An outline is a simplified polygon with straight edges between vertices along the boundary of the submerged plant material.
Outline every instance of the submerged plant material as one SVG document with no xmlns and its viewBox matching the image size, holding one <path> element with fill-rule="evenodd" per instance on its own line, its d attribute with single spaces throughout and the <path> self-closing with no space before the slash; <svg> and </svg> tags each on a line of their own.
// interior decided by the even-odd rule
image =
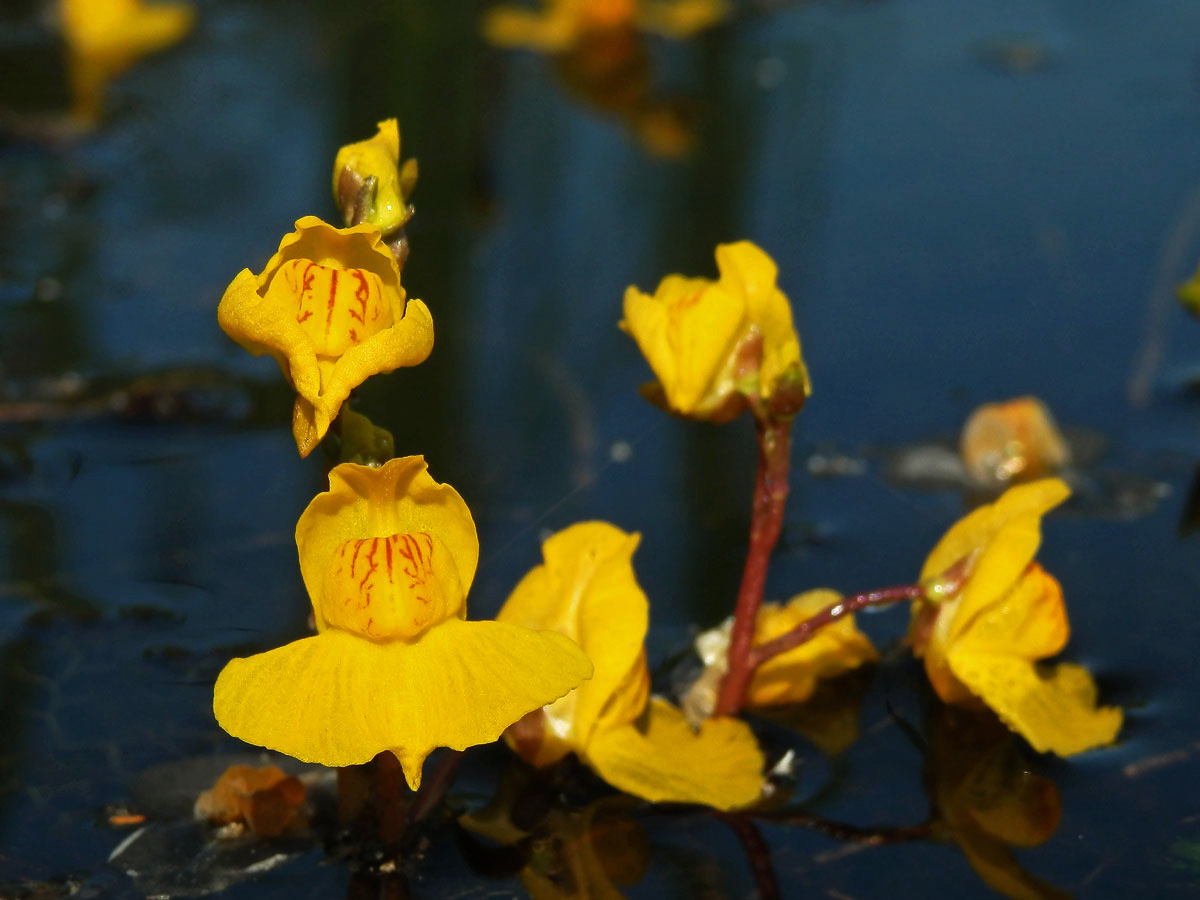
<svg viewBox="0 0 1200 900">
<path fill-rule="evenodd" d="M 501 3 L 488 10 L 483 19 L 483 33 L 487 41 L 497 46 L 526 48 L 546 53 L 561 53 L 589 35 L 601 32 L 636 29 L 654 32 L 673 38 L 684 39 L 715 25 L 728 15 L 731 6 L 723 0 L 542 0 L 541 8 L 536 10 L 514 4 Z"/>
<path fill-rule="evenodd" d="M 665 403 L 673 412 L 694 418 L 724 421 L 737 415 L 748 403 L 770 415 L 789 416 L 800 410 L 811 389 L 788 299 L 776 285 L 778 269 L 769 255 L 749 241 L 718 245 L 716 255 L 720 276 L 717 281 L 668 274 L 651 296 L 631 287 L 626 290 L 621 328 L 633 337 L 655 374 Z"/>
<path fill-rule="evenodd" d="M 277 836 L 305 824 L 304 810 L 306 797 L 305 787 L 298 778 L 288 775 L 276 766 L 257 767 L 235 763 L 226 770 L 211 789 L 204 792 L 198 797 L 195 807 L 196 816 L 217 824 L 244 823 L 253 834 L 267 837 Z"/>
<path fill-rule="evenodd" d="M 1068 640 L 1069 630 L 1061 588 L 1056 580 L 1033 561 L 1040 542 L 1040 519 L 1069 495 L 1069 489 L 1060 479 L 1046 479 L 1011 488 L 994 503 L 980 507 L 954 525 L 931 552 L 920 576 L 930 587 L 925 599 L 914 602 L 911 631 L 914 653 L 923 658 L 929 679 L 943 702 L 961 704 L 986 704 L 1011 728 L 1025 737 L 1035 749 L 1066 756 L 1113 742 L 1120 728 L 1123 713 L 1115 707 L 1096 707 L 1097 692 L 1090 674 L 1081 666 L 1063 662 L 1044 672 L 1037 667 L 1037 661 L 1058 653 Z M 945 575 L 957 567 L 960 571 L 951 579 Z"/>
<path fill-rule="evenodd" d="M 410 787 L 419 787 L 423 760 L 435 747 L 464 748 L 492 741 L 525 714 L 559 698 L 592 674 L 592 665 L 576 644 L 561 635 L 503 622 L 465 622 L 465 599 L 475 573 L 479 550 L 473 518 L 458 492 L 431 479 L 422 457 L 404 457 L 375 469 L 344 463 L 330 472 L 330 490 L 317 496 L 301 516 L 296 533 L 302 574 L 312 602 L 318 634 L 249 658 L 232 660 L 218 677 L 213 704 L 218 723 L 233 736 L 307 761 L 332 766 L 360 764 L 389 749 L 400 761 Z"/>
<path fill-rule="evenodd" d="M 377 123 L 377 135 L 366 140 L 343 146 L 336 156 L 333 172 L 333 189 L 347 225 L 365 223 L 373 225 L 386 237 L 405 225 L 414 213 L 409 199 L 414 191 L 418 175 L 418 164 L 414 158 L 400 164 L 400 134 L 398 121 L 393 118 Z"/>
<path fill-rule="evenodd" d="M 710 719 L 694 731 L 681 711 L 664 700 L 649 697 L 649 677 L 643 645 L 648 625 L 648 602 L 634 575 L 631 558 L 640 538 L 603 522 L 578 523 L 548 538 L 543 547 L 544 563 L 530 571 L 518 584 L 497 617 L 498 621 L 560 632 L 578 642 L 596 666 L 593 678 L 560 700 L 528 716 L 508 733 L 509 744 L 537 767 L 548 765 L 573 752 L 614 787 L 648 800 L 699 803 L 725 810 L 748 805 L 759 799 L 763 786 L 763 758 L 749 726 L 733 718 Z"/>
<path fill-rule="evenodd" d="M 242 269 L 226 290 L 218 309 L 218 322 L 228 335 L 255 355 L 271 354 L 298 395 L 293 412 L 293 434 L 301 457 L 307 456 L 326 433 L 352 389 L 373 375 L 419 364 L 427 358 L 433 346 L 433 320 L 423 301 L 406 298 L 396 261 L 375 226 L 365 224 L 339 230 L 311 215 L 296 221 L 296 230 L 282 239 L 278 250 L 258 276 Z"/>
<path fill-rule="evenodd" d="M 870 640 L 856 626 L 853 615 L 848 615 L 821 629 L 808 641 L 768 659 L 756 668 L 744 698 L 744 707 L 753 708 L 805 702 L 814 694 L 820 681 L 835 677 L 879 658 Z M 694 647 L 706 666 L 700 677 L 685 696 L 683 704 L 690 720 L 697 723 L 711 714 L 719 687 L 728 667 L 727 660 L 733 621 L 731 617 L 717 628 L 704 632 L 697 637 Z M 761 606 L 757 615 L 753 643 L 757 647 L 784 635 L 841 599 L 839 592 L 827 589 L 815 589 L 796 596 L 785 605 L 766 603 Z"/>
<path fill-rule="evenodd" d="M 133 66 L 144 56 L 167 48 L 181 40 L 192 28 L 195 14 L 192 6 L 181 2 L 146 3 L 141 0 L 61 0 L 61 20 L 68 51 L 71 84 L 75 115 L 86 124 L 94 124 L 102 115 L 107 83 Z"/>
<path fill-rule="evenodd" d="M 1054 474 L 1070 462 L 1070 448 L 1060 432 L 1048 408 L 1036 397 L 1026 396 L 1003 402 L 984 404 L 975 410 L 964 425 L 960 442 L 962 457 L 969 479 L 979 486 L 999 488 L 1015 482 L 1032 480 Z"/>
</svg>

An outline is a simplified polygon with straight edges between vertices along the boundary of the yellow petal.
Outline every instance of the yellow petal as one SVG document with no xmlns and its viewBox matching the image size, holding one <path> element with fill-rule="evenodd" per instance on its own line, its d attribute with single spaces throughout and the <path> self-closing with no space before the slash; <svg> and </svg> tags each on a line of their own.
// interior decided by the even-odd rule
<svg viewBox="0 0 1200 900">
<path fill-rule="evenodd" d="M 383 235 L 390 234 L 406 222 L 409 216 L 408 196 L 415 181 L 415 171 L 410 170 L 410 178 L 402 180 L 400 169 L 400 137 L 398 121 L 393 118 L 378 123 L 376 135 L 369 139 L 343 146 L 336 155 L 333 173 L 333 191 L 337 198 L 339 180 L 344 169 L 349 169 L 362 180 L 372 177 L 376 178 L 376 189 L 373 203 L 366 213 L 366 222 L 376 226 Z"/>
<path fill-rule="evenodd" d="M 348 541 L 422 532 L 435 535 L 446 548 L 458 573 L 458 581 L 464 596 L 469 590 L 478 563 L 479 543 L 472 516 L 461 496 L 449 485 L 439 484 L 430 476 L 423 456 L 411 456 L 394 459 L 377 468 L 342 463 L 329 474 L 330 490 L 315 496 L 297 522 L 296 537 L 302 576 L 313 604 L 319 630 L 328 626 L 322 611 L 327 570 L 339 548 Z"/>
<path fill-rule="evenodd" d="M 1061 651 L 1069 637 L 1069 626 L 1061 587 L 1056 579 L 1034 563 L 1003 598 L 980 613 L 954 645 L 956 651 L 999 654 L 1035 660 L 1051 656 Z"/>
<path fill-rule="evenodd" d="M 758 668 L 754 675 L 747 696 L 747 707 L 803 702 L 813 694 L 819 680 L 835 676 L 879 658 L 870 640 L 858 630 L 852 616 L 847 616 L 819 630 L 813 638 L 795 648 L 772 658 Z M 796 596 L 786 605 L 764 604 L 757 619 L 754 644 L 763 644 L 788 632 L 841 599 L 841 595 L 829 589 L 818 589 Z"/>
<path fill-rule="evenodd" d="M 931 552 L 921 572 L 921 579 L 925 580 L 940 575 L 973 552 L 983 547 L 1013 519 L 1030 515 L 1040 517 L 1066 499 L 1070 492 L 1065 482 L 1057 478 L 1049 478 L 1010 488 L 994 503 L 979 507 L 951 527 Z"/>
<path fill-rule="evenodd" d="M 631 287 L 626 291 L 622 327 L 634 338 L 662 386 L 670 406 L 681 414 L 702 414 L 719 405 L 733 389 L 732 383 L 724 387 L 720 382 L 730 366 L 734 350 L 748 328 L 744 298 L 715 283 L 702 279 L 689 279 L 674 275 L 664 279 L 652 297 Z"/>
<path fill-rule="evenodd" d="M 254 355 L 268 354 L 275 359 L 288 382 L 298 391 L 312 395 L 320 390 L 320 375 L 315 354 L 290 354 L 288 350 L 305 342 L 304 332 L 293 315 L 283 315 L 263 302 L 257 277 L 244 268 L 227 287 L 218 307 L 218 323 L 226 334 Z"/>
<path fill-rule="evenodd" d="M 629 721 L 641 712 L 647 690 L 643 644 L 648 624 L 648 603 L 633 573 L 632 556 L 640 539 L 606 522 L 580 522 L 550 537 L 543 545 L 544 563 L 530 571 L 516 587 L 497 616 L 497 621 L 561 632 L 576 641 L 595 664 L 594 678 L 546 710 L 549 737 L 562 743 L 555 752 L 560 758 L 569 749 L 582 750 L 591 738 L 603 714 L 611 722 L 615 713 Z M 541 753 L 542 761 L 552 758 L 547 749 Z"/>
<path fill-rule="evenodd" d="M 1023 736 L 1038 751 L 1066 756 L 1113 743 L 1122 724 L 1122 712 L 1118 707 L 1096 707 L 1096 689 L 1090 674 L 1083 667 L 1067 663 L 1059 664 L 1048 677 L 1041 675 L 1030 661 L 1006 655 L 979 653 L 953 648 L 948 657 L 950 668 L 958 679 L 986 703 L 1010 728 Z"/>
<path fill-rule="evenodd" d="M 584 758 L 605 781 L 623 791 L 653 802 L 697 803 L 725 810 L 751 805 L 760 798 L 763 786 L 763 757 L 752 732 L 744 722 L 730 718 L 716 718 L 705 721 L 699 731 L 693 731 L 680 710 L 658 698 L 651 698 L 644 722 L 604 730 L 596 734 Z"/>
<path fill-rule="evenodd" d="M 798 367 L 801 372 L 806 395 L 811 392 L 789 301 L 776 285 L 778 270 L 772 258 L 756 245 L 747 240 L 730 244 L 718 245 L 716 254 L 722 285 L 732 293 L 740 292 L 745 299 L 747 316 L 762 335 L 763 347 L 758 379 L 760 397 L 767 398 L 772 394 L 777 380 L 789 368 Z"/>
<path fill-rule="evenodd" d="M 351 391 L 372 375 L 388 373 L 398 368 L 417 365 L 427 358 L 432 349 L 434 332 L 431 314 L 423 302 L 414 298 L 408 300 L 402 316 L 389 327 L 374 334 L 361 343 L 352 346 L 336 360 L 319 393 L 307 394 L 299 391 L 293 417 L 293 431 L 302 458 L 322 439 Z"/>
<path fill-rule="evenodd" d="M 378 643 L 333 629 L 253 657 L 231 660 L 217 679 L 213 708 L 220 726 L 236 737 L 307 761 L 335 767 L 363 763 L 385 749 L 399 757 L 411 788 L 419 787 L 423 760 L 436 747 L 460 749 L 496 740 L 506 727 L 530 711 L 556 699 L 590 675 L 591 665 L 577 646 L 562 636 L 494 622 L 466 622 L 451 618 L 428 630 L 415 642 Z"/>
</svg>

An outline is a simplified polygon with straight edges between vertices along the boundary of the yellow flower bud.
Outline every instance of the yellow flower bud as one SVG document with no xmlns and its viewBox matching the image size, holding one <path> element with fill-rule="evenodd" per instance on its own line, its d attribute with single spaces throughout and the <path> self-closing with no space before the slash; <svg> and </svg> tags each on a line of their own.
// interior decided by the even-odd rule
<svg viewBox="0 0 1200 900">
<path fill-rule="evenodd" d="M 343 146 L 336 155 L 333 172 L 333 188 L 335 197 L 342 209 L 347 225 L 365 222 L 376 226 L 383 235 L 388 236 L 405 224 L 413 214 L 409 199 L 415 187 L 418 171 L 416 159 L 411 159 L 400 165 L 400 135 L 397 119 L 388 119 L 379 123 L 377 134 L 369 139 Z"/>
</svg>

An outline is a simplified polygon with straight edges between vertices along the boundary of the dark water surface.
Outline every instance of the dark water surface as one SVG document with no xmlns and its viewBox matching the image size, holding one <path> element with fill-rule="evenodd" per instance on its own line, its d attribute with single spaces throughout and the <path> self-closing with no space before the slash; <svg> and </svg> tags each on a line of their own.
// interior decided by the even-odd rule
<svg viewBox="0 0 1200 900">
<path fill-rule="evenodd" d="M 650 289 L 668 271 L 713 275 L 713 245 L 748 236 L 774 255 L 795 311 L 815 389 L 799 427 L 790 515 L 767 589 L 775 599 L 822 584 L 851 591 L 912 580 L 935 539 L 965 509 L 962 494 L 885 478 L 886 460 L 902 448 L 953 435 L 976 404 L 1032 392 L 1104 451 L 1077 476 L 1082 499 L 1046 524 L 1041 560 L 1063 583 L 1074 628 L 1067 655 L 1096 672 L 1105 700 L 1128 708 L 1120 745 L 1068 761 L 1026 755 L 1062 791 L 1063 821 L 1049 843 L 1019 855 L 1031 872 L 1083 898 L 1200 894 L 1200 561 L 1196 535 L 1178 536 L 1200 443 L 1200 406 L 1189 374 L 1200 359 L 1200 329 L 1169 296 L 1200 256 L 1200 6 L 1191 0 L 898 1 L 744 4 L 730 21 L 687 44 L 647 38 L 653 90 L 687 98 L 698 128 L 695 153 L 680 162 L 651 157 L 617 118 L 579 101 L 547 58 L 485 48 L 472 4 L 201 0 L 193 36 L 112 85 L 109 122 L 81 140 L 33 139 L 45 85 L 0 84 L 0 99 L 25 109 L 0 151 L 0 884 L 75 875 L 92 897 L 141 895 L 105 858 L 126 835 L 105 824 L 107 807 L 130 803 L 136 775 L 154 764 L 244 750 L 212 721 L 210 685 L 226 659 L 302 636 L 308 611 L 291 538 L 297 516 L 322 482 L 319 456 L 300 462 L 288 431 L 291 397 L 270 360 L 249 358 L 217 329 L 215 306 L 239 268 L 259 269 L 299 215 L 335 216 L 328 183 L 333 151 L 394 114 L 421 169 L 405 283 L 434 313 L 438 343 L 428 364 L 368 383 L 359 407 L 395 433 L 398 453 L 425 453 L 435 477 L 456 486 L 474 510 L 483 547 L 471 615 L 493 616 L 549 532 L 584 518 L 605 518 L 644 535 L 635 563 L 652 605 L 654 664 L 729 611 L 742 565 L 754 450 L 748 422 L 716 429 L 665 418 L 635 392 L 649 374 L 633 343 L 615 329 L 626 285 Z M 927 816 L 921 754 L 888 713 L 922 723 L 916 668 L 895 662 L 878 671 L 862 706 L 862 738 L 831 771 L 812 754 L 800 786 L 834 782 L 815 805 L 823 816 L 862 825 L 906 825 Z M 922 842 L 864 849 L 800 828 L 764 828 L 783 897 L 990 896 L 955 846 Z M 755 884 L 732 832 L 704 815 L 647 820 L 653 862 L 629 896 L 753 897 Z M 413 870 L 414 897 L 521 896 L 518 880 L 469 874 L 449 834 Z M 223 897 L 343 897 L 348 874 L 315 851 L 224 893 Z M 30 10 L 0 20 L 5 70 L 60 72 L 61 48 Z M 866 617 L 864 627 L 884 645 L 904 633 L 904 612 Z M 832 455 L 846 457 L 850 474 L 818 478 L 805 471 Z"/>
</svg>

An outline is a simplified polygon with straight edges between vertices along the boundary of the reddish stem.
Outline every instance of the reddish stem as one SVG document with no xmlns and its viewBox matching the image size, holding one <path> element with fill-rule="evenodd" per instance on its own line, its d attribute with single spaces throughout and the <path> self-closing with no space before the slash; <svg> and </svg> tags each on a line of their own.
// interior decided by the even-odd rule
<svg viewBox="0 0 1200 900">
<path fill-rule="evenodd" d="M 846 597 L 809 618 L 784 634 L 766 643 L 753 647 L 749 655 L 749 667 L 751 672 L 771 658 L 794 648 L 808 641 L 823 627 L 862 608 L 918 599 L 924 595 L 925 589 L 921 584 L 883 588 Z"/>
<path fill-rule="evenodd" d="M 749 546 L 736 606 L 728 656 L 728 667 L 714 710 L 714 716 L 732 716 L 739 712 L 753 672 L 750 658 L 758 610 L 761 606 L 769 558 L 778 540 L 782 528 L 784 508 L 789 488 L 788 484 L 791 416 L 783 419 L 755 419 L 759 448 L 759 462 L 753 501 Z"/>
</svg>

